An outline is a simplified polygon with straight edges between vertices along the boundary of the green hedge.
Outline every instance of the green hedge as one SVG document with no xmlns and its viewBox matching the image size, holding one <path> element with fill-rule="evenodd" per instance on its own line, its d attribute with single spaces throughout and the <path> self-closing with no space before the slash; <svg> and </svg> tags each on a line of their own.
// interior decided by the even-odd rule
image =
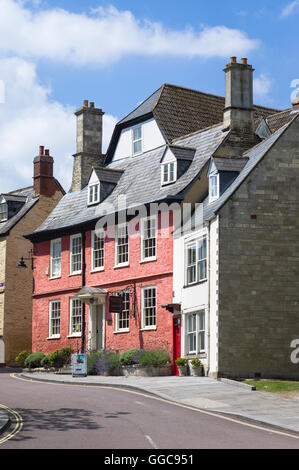
<svg viewBox="0 0 299 470">
<path fill-rule="evenodd" d="M 170 362 L 170 358 L 168 354 L 168 353 L 163 350 L 160 350 L 156 349 L 158 350 L 153 350 L 145 351 L 143 355 L 140 356 L 139 360 L 139 364 L 144 367 L 149 366 L 157 367 L 160 366 L 165 365 Z"/>
<path fill-rule="evenodd" d="M 25 365 L 25 361 L 30 354 L 27 350 L 24 350 L 17 355 L 15 359 L 16 364 L 20 366 L 20 367 L 24 367 Z"/>
<path fill-rule="evenodd" d="M 45 354 L 40 352 L 30 354 L 25 360 L 24 363 L 25 367 L 30 368 L 37 368 L 41 367 L 41 362 L 45 356 Z"/>
<path fill-rule="evenodd" d="M 41 363 L 42 367 L 46 367 L 44 368 L 51 367 L 56 368 L 58 369 L 71 362 L 71 356 L 73 352 L 71 348 L 70 347 L 66 347 L 59 350 L 56 350 L 50 353 L 42 359 Z"/>
</svg>

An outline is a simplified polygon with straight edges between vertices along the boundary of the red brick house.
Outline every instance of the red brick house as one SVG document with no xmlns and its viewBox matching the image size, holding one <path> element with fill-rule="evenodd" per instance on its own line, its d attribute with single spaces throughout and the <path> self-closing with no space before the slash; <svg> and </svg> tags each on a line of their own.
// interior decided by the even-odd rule
<svg viewBox="0 0 299 470">
<path fill-rule="evenodd" d="M 106 348 L 122 351 L 132 348 L 163 348 L 175 357 L 180 356 L 180 306 L 173 304 L 173 247 L 174 209 L 182 208 L 183 204 L 203 201 L 208 193 L 208 171 L 211 158 L 223 142 L 229 142 L 230 130 L 223 127 L 224 98 L 172 85 L 165 84 L 116 125 L 107 153 L 102 155 L 102 110 L 87 102 L 77 112 L 77 151 L 74 157 L 73 179 L 71 188 L 39 229 L 25 237 L 34 242 L 35 278 L 33 301 L 33 351 L 49 352 L 67 345 L 82 351 Z M 277 111 L 255 105 L 254 114 L 256 124 Z M 255 135 L 251 141 L 237 142 L 243 152 L 262 139 Z M 122 298 L 120 308 L 116 297 Z"/>
</svg>

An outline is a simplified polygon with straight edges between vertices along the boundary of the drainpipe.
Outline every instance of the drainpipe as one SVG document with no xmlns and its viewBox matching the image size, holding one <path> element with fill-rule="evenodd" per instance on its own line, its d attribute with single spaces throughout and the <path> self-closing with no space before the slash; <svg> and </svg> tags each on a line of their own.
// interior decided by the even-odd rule
<svg viewBox="0 0 299 470">
<path fill-rule="evenodd" d="M 85 287 L 86 281 L 86 234 L 85 230 L 82 234 L 82 288 Z M 86 345 L 85 331 L 86 329 L 86 305 L 83 301 L 82 308 L 82 336 L 81 349 L 81 353 L 83 354 L 85 353 Z"/>
<path fill-rule="evenodd" d="M 208 365 L 207 375 L 209 376 L 210 368 L 210 358 L 211 354 L 210 347 L 210 314 L 211 316 L 210 306 L 211 302 L 210 301 L 210 297 L 211 269 L 210 262 L 211 258 L 210 237 L 210 220 L 207 225 L 208 231 L 208 251 L 209 249 L 208 256 Z"/>
</svg>

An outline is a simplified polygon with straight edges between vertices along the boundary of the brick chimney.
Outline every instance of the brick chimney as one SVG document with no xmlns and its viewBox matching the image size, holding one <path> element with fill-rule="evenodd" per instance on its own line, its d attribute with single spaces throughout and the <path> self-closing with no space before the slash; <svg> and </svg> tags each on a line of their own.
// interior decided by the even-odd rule
<svg viewBox="0 0 299 470">
<path fill-rule="evenodd" d="M 241 63 L 237 63 L 237 57 L 231 57 L 230 63 L 226 66 L 224 70 L 226 78 L 225 108 L 224 111 L 224 130 L 230 129 L 240 134 L 254 134 L 253 126 L 253 74 L 254 70 L 252 66 L 248 64 L 246 58 L 241 59 Z"/>
<path fill-rule="evenodd" d="M 76 151 L 74 155 L 73 176 L 70 192 L 80 190 L 87 185 L 89 176 L 92 166 L 97 165 L 102 165 L 104 161 L 104 157 L 102 153 L 102 117 L 104 114 L 103 110 L 95 107 L 92 101 L 89 105 L 88 100 L 85 100 L 82 107 L 75 112 L 77 119 L 77 128 Z"/>
<path fill-rule="evenodd" d="M 34 182 L 34 192 L 35 196 L 40 195 L 47 197 L 51 197 L 57 189 L 54 181 L 53 172 L 53 168 L 54 160 L 50 155 L 50 151 L 44 149 L 44 146 L 39 146 L 39 155 L 35 157 L 33 161 L 34 167 L 34 174 L 33 178 Z"/>
</svg>

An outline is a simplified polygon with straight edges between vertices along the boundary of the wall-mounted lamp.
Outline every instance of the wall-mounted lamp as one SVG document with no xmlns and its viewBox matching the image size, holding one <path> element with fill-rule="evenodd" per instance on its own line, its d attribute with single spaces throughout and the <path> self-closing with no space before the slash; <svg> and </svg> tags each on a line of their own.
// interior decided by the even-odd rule
<svg viewBox="0 0 299 470">
<path fill-rule="evenodd" d="M 31 267 L 33 271 L 34 269 L 34 262 L 33 251 L 31 250 L 28 252 L 29 256 L 30 257 L 24 258 L 26 257 L 21 257 L 20 261 L 17 267 L 21 269 L 23 268 L 27 269 L 27 264 L 26 266 L 25 260 L 31 260 Z"/>
</svg>

